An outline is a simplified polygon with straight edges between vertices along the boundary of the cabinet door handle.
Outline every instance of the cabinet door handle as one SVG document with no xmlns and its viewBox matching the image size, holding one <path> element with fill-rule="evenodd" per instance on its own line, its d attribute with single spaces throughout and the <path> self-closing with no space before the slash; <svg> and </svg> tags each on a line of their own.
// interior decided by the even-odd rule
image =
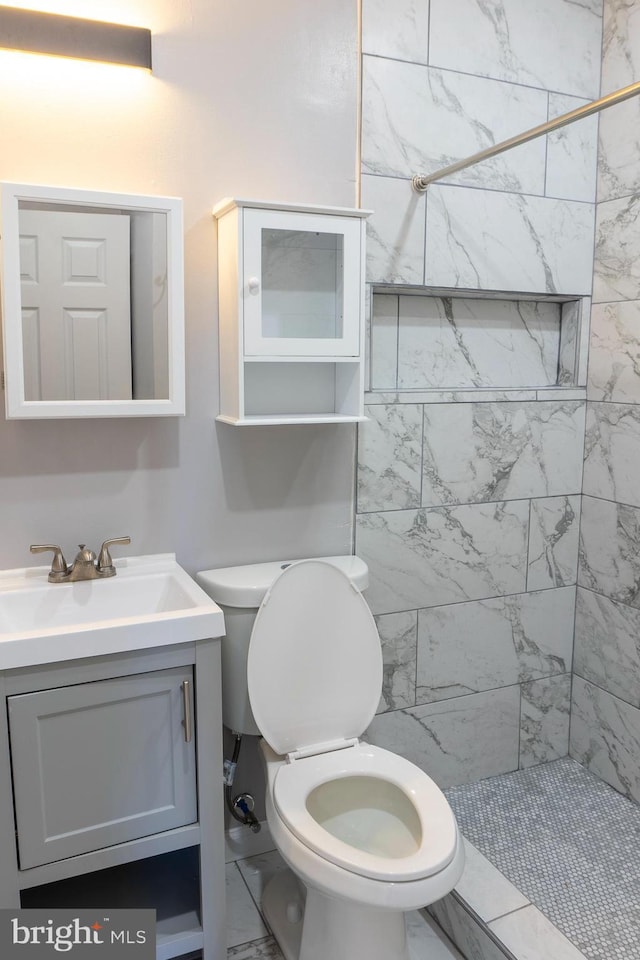
<svg viewBox="0 0 640 960">
<path fill-rule="evenodd" d="M 260 289 L 260 281 L 258 277 L 251 277 L 248 281 L 248 288 L 250 293 L 254 295 L 258 293 Z"/>
<path fill-rule="evenodd" d="M 184 712 L 184 718 L 182 722 L 184 729 L 184 739 L 188 744 L 192 739 L 191 705 L 191 685 L 189 680 L 183 680 L 182 685 L 183 704 Z"/>
</svg>

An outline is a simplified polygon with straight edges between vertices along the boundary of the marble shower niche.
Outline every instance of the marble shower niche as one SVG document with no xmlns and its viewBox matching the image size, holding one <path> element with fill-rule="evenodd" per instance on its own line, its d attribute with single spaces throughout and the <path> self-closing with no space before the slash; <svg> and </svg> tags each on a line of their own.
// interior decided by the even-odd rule
<svg viewBox="0 0 640 960">
<path fill-rule="evenodd" d="M 371 389 L 375 391 L 496 389 L 502 390 L 574 387 L 582 384 L 581 356 L 586 334 L 583 316 L 588 316 L 585 298 L 535 297 L 437 290 L 422 291 L 374 288 L 371 323 Z"/>
</svg>

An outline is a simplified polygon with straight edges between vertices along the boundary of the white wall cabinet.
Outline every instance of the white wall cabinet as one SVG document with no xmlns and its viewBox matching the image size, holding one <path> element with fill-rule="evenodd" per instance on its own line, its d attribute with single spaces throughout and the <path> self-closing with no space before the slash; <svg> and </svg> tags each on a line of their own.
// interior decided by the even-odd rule
<svg viewBox="0 0 640 960">
<path fill-rule="evenodd" d="M 365 221 L 369 211 L 276 204 L 226 198 L 213 208 L 218 224 L 220 383 L 220 421 L 240 425 L 355 421 L 363 418 L 363 376 Z"/>
<path fill-rule="evenodd" d="M 224 840 L 219 643 L 211 640 L 0 673 L 0 908 L 153 908 L 157 916 L 157 960 L 167 960 L 201 950 L 204 960 L 223 960 L 226 956 L 224 881 Z"/>
</svg>

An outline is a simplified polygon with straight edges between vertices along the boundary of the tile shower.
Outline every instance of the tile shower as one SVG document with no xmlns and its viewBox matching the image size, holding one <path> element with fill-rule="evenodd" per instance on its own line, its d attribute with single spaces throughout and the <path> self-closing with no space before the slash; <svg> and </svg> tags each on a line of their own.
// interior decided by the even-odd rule
<svg viewBox="0 0 640 960">
<path fill-rule="evenodd" d="M 533 774 L 538 765 L 570 756 L 626 796 L 640 802 L 640 593 L 638 589 L 640 529 L 640 337 L 639 98 L 605 112 L 597 119 L 590 118 L 448 179 L 419 196 L 409 188 L 412 174 L 429 172 L 640 78 L 640 0 L 547 0 L 535 5 L 516 0 L 363 0 L 362 206 L 374 209 L 369 237 L 370 331 L 368 422 L 359 429 L 356 548 L 372 569 L 369 597 L 381 633 L 385 663 L 383 696 L 367 736 L 427 768 L 442 786 L 458 789 L 490 776 Z"/>
<path fill-rule="evenodd" d="M 550 331 L 551 363 L 521 318 L 523 307 L 512 305 L 512 322 L 502 339 L 526 361 L 525 346 L 533 345 L 524 384 L 542 383 L 542 389 L 472 390 L 477 399 L 467 400 L 454 362 L 448 391 L 396 391 L 393 403 L 372 394 L 359 440 L 357 552 L 367 560 L 372 575 L 368 594 L 383 640 L 386 664 L 382 708 L 368 733 L 377 743 L 398 749 L 434 772 L 443 785 L 464 782 L 566 755 L 568 746 L 570 685 L 585 416 L 583 399 L 536 399 L 547 391 L 549 369 L 558 367 L 558 331 Z M 477 370 L 482 361 L 462 324 L 457 330 L 460 354 Z M 413 330 L 412 358 L 428 354 L 432 331 L 427 328 L 424 349 L 416 343 L 418 328 Z M 374 295 L 373 332 L 380 316 Z M 449 401 L 451 391 L 467 402 Z M 489 301 L 481 302 L 486 323 Z M 377 362 L 374 333 L 372 368 Z M 415 304 L 420 297 L 399 297 Z M 510 303 L 500 303 L 503 315 Z"/>
<path fill-rule="evenodd" d="M 551 0 L 545 7 L 548 37 L 537 46 L 523 40 L 541 32 L 541 10 L 505 0 L 405 0 L 400 4 L 363 0 L 362 205 L 373 209 L 367 251 L 371 300 L 368 420 L 359 431 L 356 549 L 371 566 L 369 597 L 384 643 L 385 681 L 381 705 L 368 736 L 429 768 L 446 787 L 560 757 L 567 754 L 585 418 L 586 344 L 592 278 L 597 128 L 592 118 L 470 169 L 418 196 L 409 187 L 412 174 L 426 173 L 598 96 L 602 21 L 600 3 Z"/>
</svg>

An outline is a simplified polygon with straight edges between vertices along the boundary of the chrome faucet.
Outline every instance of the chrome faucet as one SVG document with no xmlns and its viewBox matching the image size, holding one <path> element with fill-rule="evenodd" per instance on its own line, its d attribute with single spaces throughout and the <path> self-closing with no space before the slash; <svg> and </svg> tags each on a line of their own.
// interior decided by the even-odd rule
<svg viewBox="0 0 640 960">
<path fill-rule="evenodd" d="M 85 544 L 79 544 L 79 550 L 72 565 L 67 564 L 60 547 L 52 544 L 30 545 L 30 552 L 35 553 L 50 551 L 54 554 L 48 580 L 53 583 L 64 583 L 106 578 L 115 576 L 117 572 L 112 560 L 109 548 L 113 544 L 130 544 L 132 539 L 128 536 L 123 537 L 111 538 L 103 542 L 98 558 L 94 552 L 87 548 Z"/>
</svg>

